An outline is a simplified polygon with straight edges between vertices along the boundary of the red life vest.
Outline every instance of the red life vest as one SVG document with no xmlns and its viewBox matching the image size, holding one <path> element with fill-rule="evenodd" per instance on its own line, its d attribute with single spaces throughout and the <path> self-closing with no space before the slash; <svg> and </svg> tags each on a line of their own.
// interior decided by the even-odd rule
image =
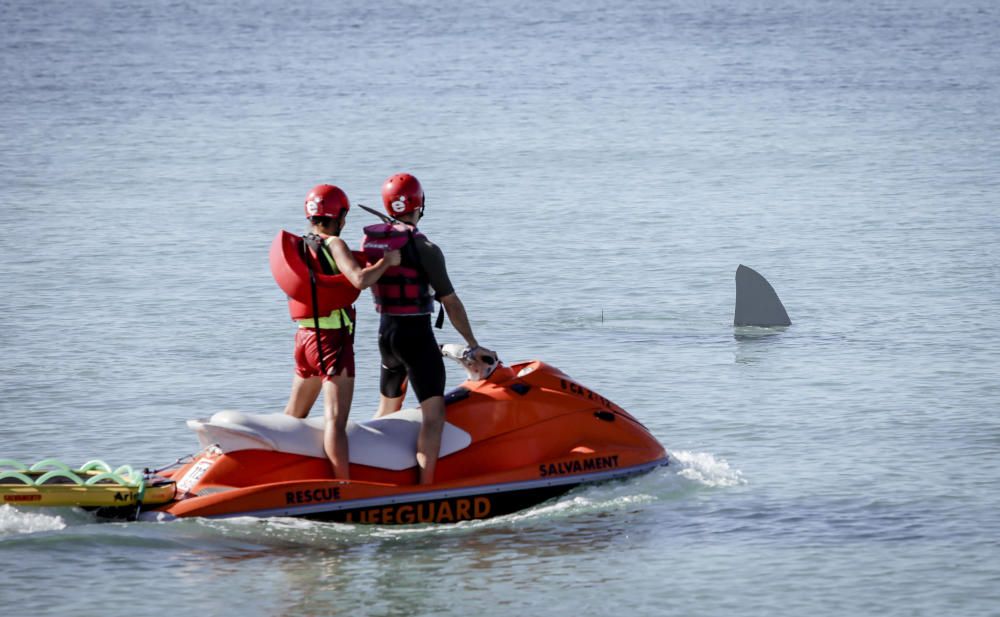
<svg viewBox="0 0 1000 617">
<path fill-rule="evenodd" d="M 381 223 L 364 227 L 363 251 L 371 264 L 377 261 L 388 250 L 401 250 L 401 263 L 386 270 L 382 276 L 371 288 L 377 312 L 393 315 L 420 315 L 433 313 L 433 298 L 427 277 L 421 265 L 418 251 L 414 239 L 422 234 L 409 226 L 401 223 Z"/>
<path fill-rule="evenodd" d="M 295 320 L 329 316 L 334 310 L 350 307 L 361 293 L 343 274 L 336 273 L 325 257 L 318 254 L 318 242 L 281 230 L 272 241 L 269 257 L 271 272 L 279 286 L 288 296 L 288 305 L 291 318 Z M 318 311 L 313 311 L 313 292 L 310 274 L 315 277 Z M 367 264 L 364 253 L 355 252 L 354 256 L 362 266 Z"/>
</svg>

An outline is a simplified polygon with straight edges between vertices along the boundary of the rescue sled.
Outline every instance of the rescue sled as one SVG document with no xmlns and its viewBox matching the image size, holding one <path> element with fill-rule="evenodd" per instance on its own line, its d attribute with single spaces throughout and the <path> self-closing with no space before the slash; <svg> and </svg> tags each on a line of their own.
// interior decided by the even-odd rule
<svg viewBox="0 0 1000 617">
<path fill-rule="evenodd" d="M 135 515 L 143 504 L 149 506 L 171 502 L 175 498 L 174 481 L 164 478 L 156 478 L 137 472 L 127 465 L 113 469 L 104 461 L 92 460 L 76 470 L 53 458 L 29 465 L 11 459 L 2 459 L 0 463 L 0 503 L 17 506 L 58 507 L 70 506 L 107 512 L 112 515 Z"/>
</svg>

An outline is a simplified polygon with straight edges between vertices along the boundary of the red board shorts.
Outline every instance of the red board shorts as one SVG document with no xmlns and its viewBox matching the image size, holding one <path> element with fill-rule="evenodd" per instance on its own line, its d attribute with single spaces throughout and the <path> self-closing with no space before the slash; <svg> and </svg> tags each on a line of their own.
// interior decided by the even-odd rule
<svg viewBox="0 0 1000 617">
<path fill-rule="evenodd" d="M 303 378 L 323 376 L 325 382 L 334 376 L 344 373 L 352 379 L 355 375 L 355 362 L 353 344 L 353 335 L 349 328 L 329 329 L 319 329 L 320 338 L 327 375 L 322 374 L 316 342 L 316 331 L 311 328 L 299 328 L 296 333 L 294 354 L 296 366 L 295 374 Z"/>
</svg>

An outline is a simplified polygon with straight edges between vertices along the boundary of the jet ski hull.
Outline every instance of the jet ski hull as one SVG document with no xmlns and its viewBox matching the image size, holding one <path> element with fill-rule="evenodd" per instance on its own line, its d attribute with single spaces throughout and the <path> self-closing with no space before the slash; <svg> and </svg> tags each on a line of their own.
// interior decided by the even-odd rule
<svg viewBox="0 0 1000 617">
<path fill-rule="evenodd" d="M 268 517 L 281 516 L 350 523 L 384 524 L 446 523 L 494 517 L 522 510 L 559 496 L 580 485 L 625 478 L 644 473 L 667 463 L 667 458 L 618 468 L 615 454 L 601 463 L 608 467 L 600 471 L 582 471 L 597 465 L 593 458 L 577 458 L 544 465 L 554 470 L 554 476 L 540 477 L 544 469 L 522 470 L 428 487 L 417 485 L 402 486 L 371 482 L 324 479 L 278 482 L 216 492 L 207 489 L 203 494 L 182 499 L 160 510 L 145 512 L 142 518 L 149 520 L 166 520 L 178 517 L 228 518 L 238 516 Z M 201 459 L 180 471 L 195 470 Z M 537 479 L 520 479 L 532 473 Z"/>
<path fill-rule="evenodd" d="M 527 508 L 562 494 L 579 485 L 635 476 L 667 463 L 667 452 L 642 424 L 613 402 L 578 384 L 552 366 L 536 361 L 498 370 L 489 379 L 467 383 L 448 395 L 446 436 L 433 485 L 418 485 L 413 450 L 420 412 L 408 410 L 350 427 L 351 481 L 336 480 L 321 445 L 319 423 L 308 430 L 300 421 L 281 416 L 224 415 L 193 423 L 203 443 L 218 439 L 222 445 L 209 447 L 195 459 L 168 476 L 177 483 L 178 500 L 144 513 L 141 518 L 159 520 L 181 517 L 288 516 L 353 523 L 382 524 L 446 523 L 493 517 Z M 379 447 L 390 440 L 395 448 L 402 443 L 409 451 L 401 457 Z"/>
</svg>

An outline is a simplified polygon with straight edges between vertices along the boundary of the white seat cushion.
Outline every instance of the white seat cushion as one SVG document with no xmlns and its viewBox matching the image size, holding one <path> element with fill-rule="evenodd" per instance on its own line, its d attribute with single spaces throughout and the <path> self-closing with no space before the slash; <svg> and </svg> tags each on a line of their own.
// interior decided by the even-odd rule
<svg viewBox="0 0 1000 617">
<path fill-rule="evenodd" d="M 190 420 L 186 424 L 195 431 L 203 448 L 216 443 L 224 452 L 252 449 L 272 450 L 326 459 L 323 443 L 324 418 L 316 417 L 303 420 L 283 414 L 255 414 L 227 410 L 216 413 L 208 420 Z M 390 415 L 357 423 L 349 421 L 347 427 L 351 463 L 393 470 L 403 470 L 416 466 L 416 443 L 423 416 L 419 409 L 405 409 Z M 465 448 L 471 443 L 471 436 L 463 430 L 445 421 L 440 452 L 441 458 Z"/>
</svg>

